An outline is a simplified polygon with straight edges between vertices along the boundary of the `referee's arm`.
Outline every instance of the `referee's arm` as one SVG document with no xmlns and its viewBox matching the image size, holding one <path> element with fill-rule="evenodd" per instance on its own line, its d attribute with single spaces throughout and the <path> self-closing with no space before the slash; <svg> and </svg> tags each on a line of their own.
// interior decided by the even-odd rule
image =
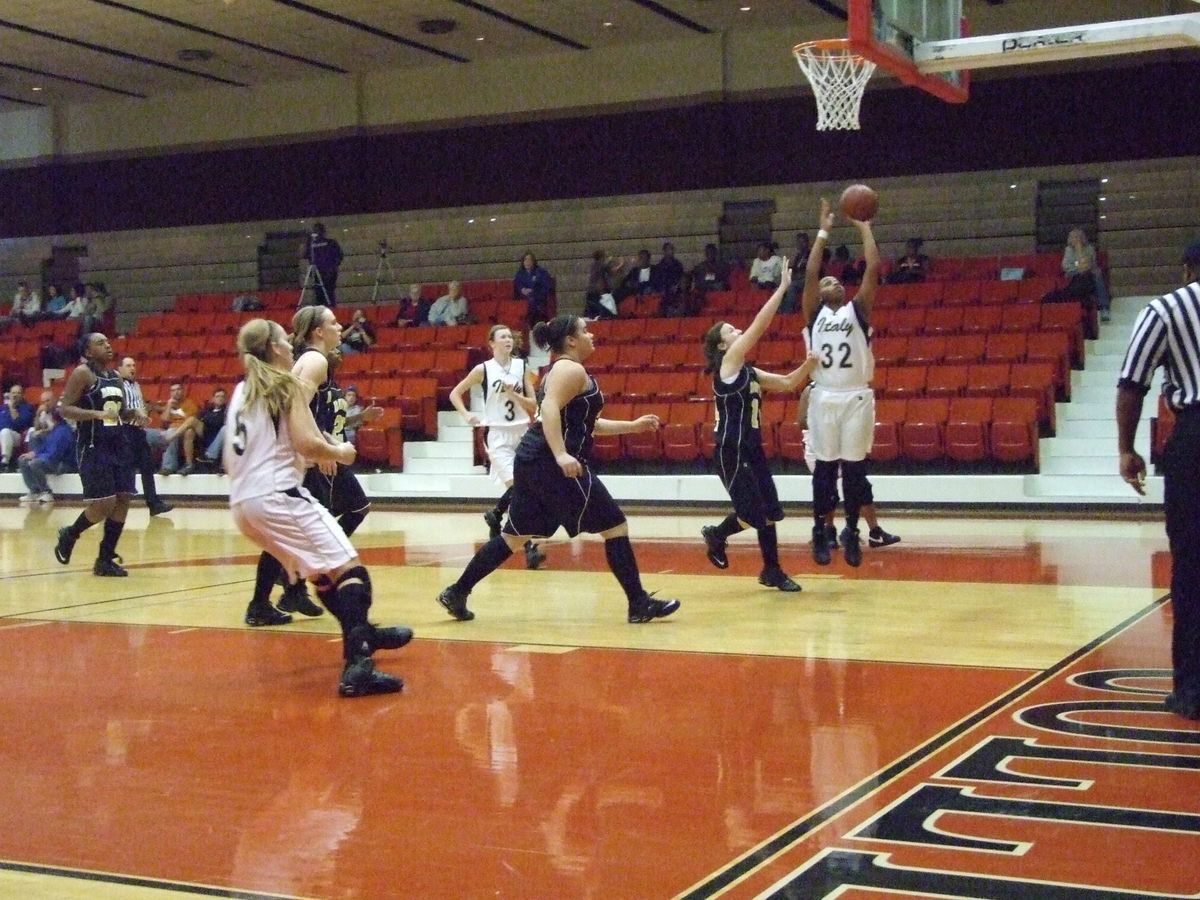
<svg viewBox="0 0 1200 900">
<path fill-rule="evenodd" d="M 1161 319 L 1148 307 L 1139 314 L 1122 367 L 1118 384 L 1116 411 L 1118 432 L 1119 471 L 1122 478 L 1139 494 L 1143 495 L 1146 471 L 1145 460 L 1133 449 L 1145 397 L 1155 369 L 1161 362 L 1164 334 Z"/>
</svg>

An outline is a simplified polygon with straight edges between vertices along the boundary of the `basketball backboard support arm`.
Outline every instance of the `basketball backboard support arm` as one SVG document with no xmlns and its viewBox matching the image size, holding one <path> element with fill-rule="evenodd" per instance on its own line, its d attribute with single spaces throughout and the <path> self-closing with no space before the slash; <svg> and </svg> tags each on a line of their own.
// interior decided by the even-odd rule
<svg viewBox="0 0 1200 900">
<path fill-rule="evenodd" d="M 884 17 L 880 8 L 880 0 L 848 0 L 847 41 L 854 52 L 890 72 L 906 84 L 920 88 L 946 102 L 965 103 L 969 95 L 969 73 L 965 67 L 952 66 L 943 71 L 960 70 L 952 77 L 933 72 L 926 73 L 918 69 L 911 54 L 905 48 L 894 46 L 883 39 L 878 27 Z M 940 29 L 934 33 L 939 40 L 956 33 L 964 36 L 967 32 L 967 23 L 959 14 L 951 12 L 950 22 L 935 23 L 930 26 Z M 913 50 L 921 45 L 931 36 L 909 35 Z M 932 21 L 939 17 L 924 16 L 926 3 L 915 3 L 913 7 L 922 10 L 922 18 Z M 961 10 L 961 2 L 955 1 L 944 6 L 951 10 Z"/>
<path fill-rule="evenodd" d="M 988 35 L 951 40 L 924 42 L 914 47 L 913 57 L 918 71 L 923 75 L 949 71 L 1052 61 L 1092 56 L 1114 55 L 1200 45 L 1200 14 L 1182 14 L 1013 33 Z"/>
</svg>

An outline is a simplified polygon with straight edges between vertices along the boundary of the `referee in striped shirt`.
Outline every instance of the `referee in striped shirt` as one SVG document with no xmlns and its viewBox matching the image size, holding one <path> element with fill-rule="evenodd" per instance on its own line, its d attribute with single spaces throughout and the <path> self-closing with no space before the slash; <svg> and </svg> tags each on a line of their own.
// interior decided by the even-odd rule
<svg viewBox="0 0 1200 900">
<path fill-rule="evenodd" d="M 1121 476 L 1140 494 L 1144 494 L 1145 462 L 1133 447 L 1143 403 L 1155 369 L 1162 365 L 1165 374 L 1164 395 L 1178 419 L 1163 453 L 1166 528 L 1172 557 L 1171 596 L 1173 607 L 1172 655 L 1175 689 L 1164 698 L 1167 710 L 1190 719 L 1200 719 L 1200 279 L 1200 243 L 1188 247 L 1183 258 L 1185 286 L 1152 301 L 1138 316 L 1120 374 L 1116 410 Z"/>
<path fill-rule="evenodd" d="M 125 406 L 133 412 L 133 421 L 122 425 L 122 429 L 129 447 L 135 470 L 141 474 L 143 492 L 151 517 L 171 512 L 173 506 L 160 498 L 156 490 L 153 454 L 148 442 L 145 427 L 148 420 L 148 410 L 136 377 L 136 362 L 133 357 L 125 356 L 118 369 L 125 395 Z"/>
</svg>

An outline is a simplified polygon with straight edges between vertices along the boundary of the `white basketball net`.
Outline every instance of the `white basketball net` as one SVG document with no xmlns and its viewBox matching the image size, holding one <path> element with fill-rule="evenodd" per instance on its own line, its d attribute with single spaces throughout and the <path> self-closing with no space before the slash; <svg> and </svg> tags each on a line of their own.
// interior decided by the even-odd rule
<svg viewBox="0 0 1200 900">
<path fill-rule="evenodd" d="M 874 62 L 853 53 L 843 41 L 836 46 L 821 46 L 830 42 L 811 42 L 793 47 L 793 53 L 801 69 L 810 81 L 816 99 L 818 112 L 817 130 L 858 130 L 860 126 L 859 118 L 861 102 L 866 86 L 876 67 Z"/>
</svg>

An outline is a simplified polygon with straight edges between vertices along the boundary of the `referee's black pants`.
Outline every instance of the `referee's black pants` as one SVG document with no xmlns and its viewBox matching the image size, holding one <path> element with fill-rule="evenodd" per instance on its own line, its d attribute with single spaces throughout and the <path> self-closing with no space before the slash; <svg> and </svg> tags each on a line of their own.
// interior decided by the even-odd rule
<svg viewBox="0 0 1200 900">
<path fill-rule="evenodd" d="M 142 492 L 147 506 L 151 508 L 158 506 L 160 502 L 155 485 L 155 474 L 156 468 L 152 451 L 144 429 L 136 426 L 126 425 L 123 426 L 135 472 L 140 473 L 142 486 Z"/>
<path fill-rule="evenodd" d="M 1180 414 L 1164 452 L 1164 474 L 1166 526 L 1172 558 L 1171 595 L 1173 606 L 1173 637 L 1172 650 L 1175 692 L 1200 698 L 1200 462 L 1200 409 Z"/>
</svg>

